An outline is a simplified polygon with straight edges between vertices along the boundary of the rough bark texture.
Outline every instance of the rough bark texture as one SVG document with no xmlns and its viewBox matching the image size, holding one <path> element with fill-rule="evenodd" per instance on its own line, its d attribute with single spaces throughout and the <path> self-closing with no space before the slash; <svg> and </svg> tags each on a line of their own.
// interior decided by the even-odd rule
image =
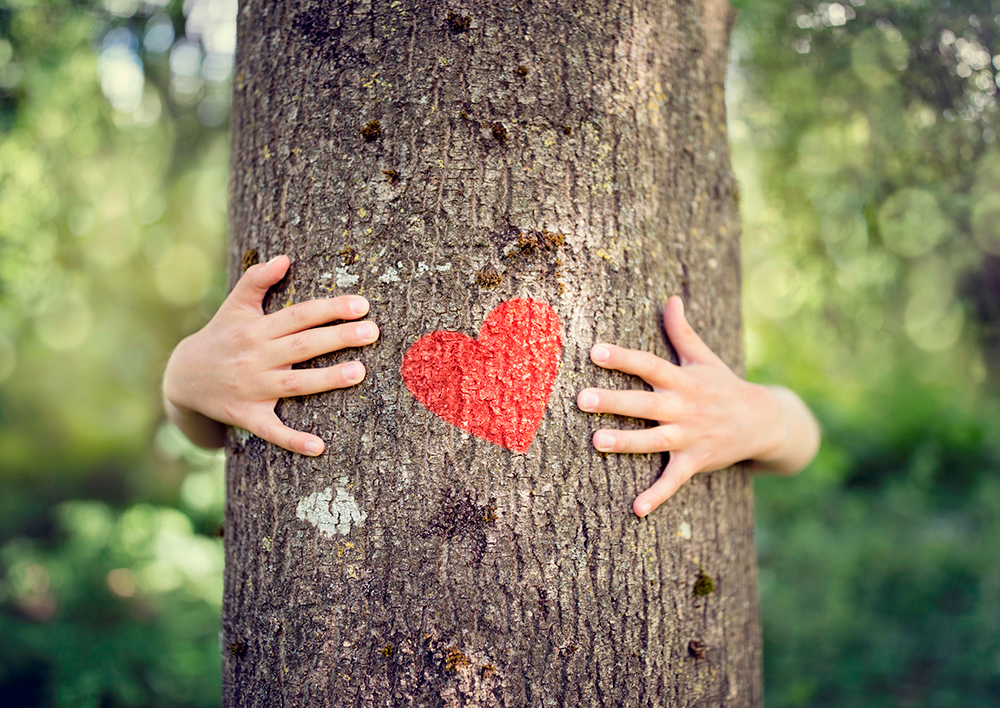
<svg viewBox="0 0 1000 708">
<path fill-rule="evenodd" d="M 582 387 L 642 387 L 639 380 L 599 370 L 589 362 L 589 347 L 602 339 L 672 357 L 659 323 L 666 296 L 683 294 L 691 322 L 729 365 L 741 370 L 737 203 L 728 154 L 723 84 L 730 9 L 725 1 L 416 3 L 244 0 L 240 8 L 233 106 L 230 266 L 234 281 L 245 252 L 292 255 L 293 269 L 266 302 L 269 311 L 310 298 L 357 292 L 369 298 L 383 337 L 377 345 L 332 356 L 310 366 L 360 357 L 370 374 L 356 389 L 284 401 L 278 412 L 289 424 L 323 436 L 329 451 L 312 460 L 234 432 L 229 448 L 223 636 L 225 706 L 760 706 L 760 654 L 751 486 L 743 467 L 698 477 L 644 521 L 631 514 L 630 502 L 660 474 L 667 455 L 603 455 L 592 449 L 591 433 L 600 426 L 636 427 L 643 422 L 581 414 L 574 401 Z M 496 305 L 517 297 L 548 302 L 561 321 L 562 351 L 554 388 L 537 434 L 523 455 L 470 435 L 429 412 L 406 388 L 400 376 L 403 355 L 419 337 L 441 329 L 475 335 Z"/>
</svg>

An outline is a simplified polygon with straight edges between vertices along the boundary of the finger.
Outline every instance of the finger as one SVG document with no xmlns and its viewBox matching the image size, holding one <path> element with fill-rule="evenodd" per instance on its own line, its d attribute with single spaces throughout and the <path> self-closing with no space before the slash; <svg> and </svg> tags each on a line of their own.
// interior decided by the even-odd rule
<svg viewBox="0 0 1000 708">
<path fill-rule="evenodd" d="M 657 480 L 651 487 L 637 496 L 633 503 L 633 509 L 637 516 L 644 517 L 654 510 L 673 495 L 676 491 L 694 475 L 696 471 L 695 465 L 687 456 L 672 454 L 670 461 Z"/>
<path fill-rule="evenodd" d="M 673 377 L 677 366 L 649 352 L 627 349 L 609 344 L 598 344 L 591 348 L 591 358 L 594 363 L 603 368 L 611 369 L 638 376 L 652 385 L 666 388 Z"/>
<path fill-rule="evenodd" d="M 325 448 L 324 442 L 317 436 L 290 428 L 283 423 L 272 410 L 269 415 L 264 415 L 259 419 L 252 422 L 248 430 L 259 437 L 284 449 L 300 454 L 310 456 L 316 456 L 322 453 Z"/>
<path fill-rule="evenodd" d="M 280 281 L 286 273 L 290 265 L 289 257 L 281 255 L 273 258 L 266 263 L 252 266 L 246 270 L 237 283 L 228 299 L 236 305 L 252 308 L 262 313 L 261 305 L 268 289 Z"/>
<path fill-rule="evenodd" d="M 271 373 L 272 378 L 267 395 L 277 398 L 284 398 L 314 394 L 355 385 L 365 378 L 365 367 L 359 362 L 349 362 L 333 366 L 311 369 L 300 369 Z"/>
<path fill-rule="evenodd" d="M 289 306 L 267 316 L 263 324 L 264 336 L 274 339 L 322 325 L 337 320 L 353 320 L 365 315 L 369 310 L 369 303 L 365 298 L 358 296 L 342 296 L 340 297 L 310 300 Z"/>
<path fill-rule="evenodd" d="M 284 366 L 306 361 L 320 355 L 351 347 L 358 347 L 372 343 L 378 339 L 379 329 L 372 321 L 361 322 L 316 328 L 283 337 L 270 343 L 269 362 L 272 366 Z"/>
<path fill-rule="evenodd" d="M 578 394 L 577 403 L 581 410 L 598 413 L 608 413 L 663 422 L 676 419 L 677 402 L 675 397 L 668 393 L 640 391 L 620 391 L 596 389 L 585 389 Z"/>
<path fill-rule="evenodd" d="M 668 301 L 664 311 L 663 322 L 668 338 L 676 351 L 682 365 L 693 363 L 707 363 L 715 360 L 716 356 L 689 324 L 685 316 L 682 298 L 673 295 Z"/>
<path fill-rule="evenodd" d="M 604 429 L 596 431 L 593 437 L 593 443 L 595 448 L 602 452 L 627 453 L 641 453 L 662 452 L 677 448 L 681 444 L 680 435 L 680 427 L 675 424 L 665 424 L 652 428 L 637 430 L 612 430 Z"/>
</svg>

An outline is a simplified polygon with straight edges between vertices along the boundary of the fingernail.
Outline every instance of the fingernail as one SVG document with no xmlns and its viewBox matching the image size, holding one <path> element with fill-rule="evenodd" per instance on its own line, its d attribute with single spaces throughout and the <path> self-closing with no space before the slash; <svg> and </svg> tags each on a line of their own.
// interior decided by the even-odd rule
<svg viewBox="0 0 1000 708">
<path fill-rule="evenodd" d="M 358 337 L 364 340 L 370 340 L 375 338 L 377 334 L 377 330 L 374 324 L 367 322 L 357 324 L 356 332 Z"/>
<path fill-rule="evenodd" d="M 369 303 L 365 298 L 359 297 L 351 298 L 349 305 L 350 312 L 355 315 L 363 315 L 369 310 Z"/>
<path fill-rule="evenodd" d="M 320 454 L 322 452 L 323 446 L 321 443 L 314 440 L 310 440 L 304 444 L 304 447 L 307 453 L 307 454 L 315 456 Z"/>
<path fill-rule="evenodd" d="M 586 391 L 581 393 L 578 399 L 578 404 L 581 409 L 587 411 L 592 411 L 599 405 L 599 397 L 593 392 Z"/>
<path fill-rule="evenodd" d="M 603 432 L 595 433 L 593 441 L 596 448 L 602 451 L 609 451 L 614 445 L 615 440 L 614 436 L 609 433 Z"/>
<path fill-rule="evenodd" d="M 364 372 L 364 367 L 359 363 L 356 362 L 345 365 L 343 372 L 345 377 L 349 381 L 359 381 L 363 378 Z"/>
<path fill-rule="evenodd" d="M 599 345 L 592 348 L 591 355 L 592 359 L 596 362 L 602 362 L 607 361 L 610 357 L 610 351 L 606 347 Z"/>
<path fill-rule="evenodd" d="M 644 502 L 644 503 L 640 505 L 639 512 L 640 512 L 640 516 L 644 516 L 648 514 L 651 509 L 652 504 L 648 502 Z"/>
<path fill-rule="evenodd" d="M 279 256 L 274 257 L 267 262 L 266 266 L 269 266 L 276 262 L 277 260 L 281 258 L 280 254 Z"/>
</svg>

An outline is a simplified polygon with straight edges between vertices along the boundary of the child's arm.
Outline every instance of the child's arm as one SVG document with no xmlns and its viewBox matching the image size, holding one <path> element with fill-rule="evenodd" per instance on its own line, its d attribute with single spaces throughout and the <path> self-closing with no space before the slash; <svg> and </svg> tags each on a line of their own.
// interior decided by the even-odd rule
<svg viewBox="0 0 1000 708">
<path fill-rule="evenodd" d="M 265 316 L 261 305 L 268 289 L 282 279 L 291 263 L 286 256 L 279 256 L 264 264 L 252 266 L 243 275 L 211 321 L 204 328 L 180 342 L 167 363 L 163 385 L 164 403 L 168 417 L 196 444 L 206 447 L 221 447 L 225 444 L 226 425 L 238 426 L 285 449 L 305 455 L 321 455 L 325 445 L 319 437 L 286 427 L 273 411 L 279 398 L 312 394 L 356 384 L 366 376 L 362 363 L 354 361 L 324 368 L 293 370 L 292 365 L 332 351 L 369 344 L 378 338 L 378 327 L 369 321 L 324 327 L 330 321 L 358 319 L 367 313 L 370 305 L 363 297 L 347 296 L 299 303 Z"/>
<path fill-rule="evenodd" d="M 688 324 L 680 297 L 669 299 L 664 312 L 664 328 L 680 359 L 680 367 L 649 353 L 626 349 L 608 344 L 596 344 L 591 350 L 591 358 L 598 366 L 640 376 L 654 391 L 618 391 L 587 389 L 580 392 L 577 401 L 581 410 L 656 420 L 658 427 L 630 431 L 601 429 L 594 433 L 593 444 L 599 451 L 625 453 L 670 452 L 670 461 L 657 481 L 634 500 L 633 509 L 638 516 L 645 516 L 676 492 L 695 473 L 721 469 L 748 459 L 758 468 L 791 475 L 811 462 L 819 448 L 820 434 L 816 421 L 803 401 L 789 389 L 756 385 L 740 379 L 707 346 Z"/>
</svg>

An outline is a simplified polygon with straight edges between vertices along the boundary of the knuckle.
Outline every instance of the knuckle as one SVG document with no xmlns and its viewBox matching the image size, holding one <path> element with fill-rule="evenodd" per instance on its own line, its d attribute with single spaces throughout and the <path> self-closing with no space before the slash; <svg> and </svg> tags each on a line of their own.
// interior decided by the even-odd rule
<svg viewBox="0 0 1000 708">
<path fill-rule="evenodd" d="M 279 385 L 282 392 L 289 395 L 294 395 L 300 390 L 301 386 L 299 378 L 296 374 L 290 373 L 281 377 L 279 381 Z"/>
<path fill-rule="evenodd" d="M 251 323 L 240 327 L 233 332 L 232 339 L 236 349 L 235 359 L 241 363 L 252 356 L 252 352 L 258 347 L 259 341 L 259 336 L 257 331 Z"/>
<path fill-rule="evenodd" d="M 266 422 L 261 421 L 248 424 L 247 430 L 254 435 L 268 442 L 273 442 L 274 435 L 273 426 Z"/>
<path fill-rule="evenodd" d="M 324 350 L 330 352 L 338 351 L 351 345 L 354 338 L 351 329 L 345 329 L 345 325 L 337 325 L 331 327 L 325 328 L 324 337 Z"/>
<path fill-rule="evenodd" d="M 353 296 L 342 296 L 329 300 L 327 305 L 328 313 L 331 319 L 352 319 L 357 316 L 351 313 L 350 306 Z"/>
<path fill-rule="evenodd" d="M 307 335 L 303 334 L 297 334 L 292 336 L 289 342 L 289 346 L 292 351 L 298 353 L 302 353 L 308 351 L 309 347 L 309 339 Z"/>
<path fill-rule="evenodd" d="M 296 323 L 304 323 L 308 318 L 308 308 L 302 303 L 289 306 L 285 311 L 290 320 Z"/>
<path fill-rule="evenodd" d="M 669 432 L 665 426 L 659 426 L 655 431 L 653 438 L 654 443 L 660 451 L 666 451 L 671 449 L 673 439 Z"/>
<path fill-rule="evenodd" d="M 649 353 L 648 355 L 648 367 L 651 374 L 658 378 L 663 378 L 668 371 L 667 361 L 653 354 Z"/>
</svg>

